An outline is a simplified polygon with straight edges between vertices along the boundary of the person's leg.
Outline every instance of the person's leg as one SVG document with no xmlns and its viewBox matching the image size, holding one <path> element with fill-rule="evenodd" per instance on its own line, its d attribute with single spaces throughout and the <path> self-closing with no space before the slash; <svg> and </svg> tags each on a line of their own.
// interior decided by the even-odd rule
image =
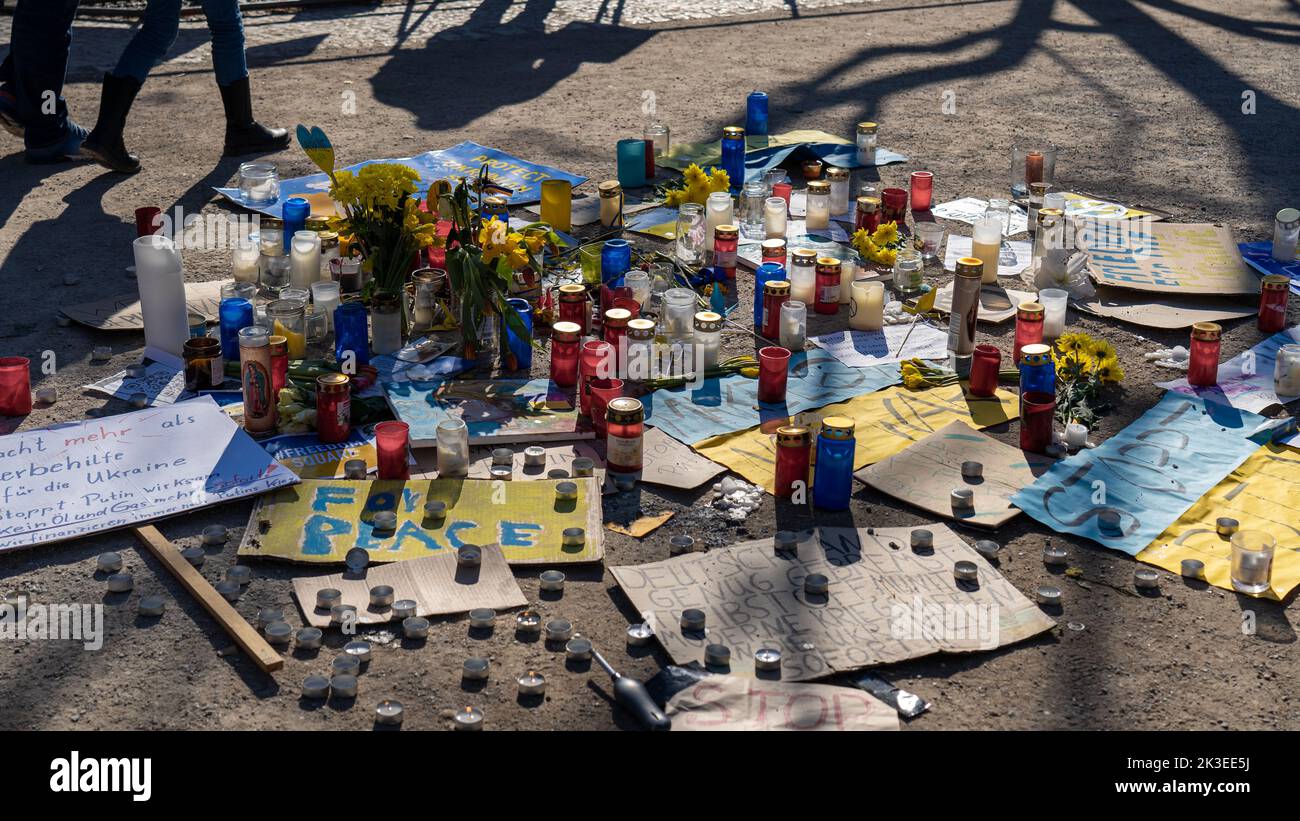
<svg viewBox="0 0 1300 821">
<path fill-rule="evenodd" d="M 125 173 L 134 173 L 141 167 L 138 158 L 127 150 L 123 136 L 127 116 L 137 94 L 150 71 L 165 58 L 179 31 L 180 0 L 149 0 L 139 28 L 126 47 L 114 69 L 104 75 L 97 123 L 82 145 L 82 152 L 106 168 Z"/>
<path fill-rule="evenodd" d="M 214 72 L 221 94 L 227 122 L 224 154 L 230 156 L 279 150 L 288 147 L 290 140 L 287 130 L 263 126 L 254 119 L 251 108 L 251 93 L 245 55 L 245 43 L 242 23 L 237 0 L 203 0 L 203 7 L 211 35 Z"/>
<path fill-rule="evenodd" d="M 17 137 L 22 139 L 25 130 L 17 115 L 17 99 L 12 88 L 13 74 L 12 47 L 11 53 L 7 54 L 0 66 L 0 127 Z"/>
<path fill-rule="evenodd" d="M 23 126 L 28 159 L 35 161 L 56 160 L 75 155 L 86 132 L 69 118 L 66 103 L 62 95 L 72 34 L 71 27 L 79 0 L 19 0 L 14 11 L 11 34 L 12 82 L 8 85 L 14 101 L 14 119 Z"/>
</svg>

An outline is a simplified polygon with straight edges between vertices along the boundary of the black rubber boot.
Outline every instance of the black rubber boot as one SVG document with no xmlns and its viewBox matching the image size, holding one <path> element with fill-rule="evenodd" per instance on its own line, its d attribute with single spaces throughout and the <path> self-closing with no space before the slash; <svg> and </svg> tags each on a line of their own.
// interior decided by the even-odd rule
<svg viewBox="0 0 1300 821">
<path fill-rule="evenodd" d="M 136 156 L 128 152 L 124 144 L 123 134 L 127 116 L 135 98 L 142 85 L 137 79 L 105 73 L 103 82 L 100 108 L 96 125 L 81 145 L 81 152 L 104 167 L 123 173 L 137 173 L 140 169 L 140 162 Z"/>
<path fill-rule="evenodd" d="M 286 129 L 266 127 L 257 122 L 252 116 L 249 77 L 245 77 L 228 85 L 219 86 L 226 115 L 226 131 L 224 156 L 234 156 L 275 151 L 285 148 L 290 144 L 290 138 Z"/>
</svg>

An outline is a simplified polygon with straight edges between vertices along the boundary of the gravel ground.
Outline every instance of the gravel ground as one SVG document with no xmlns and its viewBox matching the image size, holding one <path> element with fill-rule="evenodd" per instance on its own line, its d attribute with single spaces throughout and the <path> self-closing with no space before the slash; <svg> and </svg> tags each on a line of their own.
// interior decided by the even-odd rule
<svg viewBox="0 0 1300 821">
<path fill-rule="evenodd" d="M 1295 75 L 1277 72 L 1300 37 L 1296 11 L 1282 2 L 1161 2 L 799 3 L 626 3 L 616 25 L 577 1 L 263 15 L 248 20 L 256 109 L 268 123 L 324 125 L 345 161 L 404 154 L 472 139 L 599 179 L 613 176 L 613 142 L 641 131 L 641 91 L 653 90 L 676 139 L 703 140 L 743 116 L 744 93 L 757 86 L 771 93 L 774 131 L 804 126 L 845 134 L 862 118 L 882 122 L 882 143 L 913 158 L 879 173 L 891 185 L 921 167 L 935 172 L 937 198 L 996 195 L 1005 188 L 1007 148 L 1017 134 L 1038 134 L 1064 145 L 1057 180 L 1073 187 L 1167 209 L 1180 221 L 1223 221 L 1243 240 L 1267 239 L 1273 211 L 1292 202 L 1298 175 L 1286 136 L 1295 131 L 1300 92 Z M 296 695 L 304 675 L 324 670 L 331 654 L 288 657 L 283 672 L 263 676 L 152 558 L 121 533 L 0 555 L 0 580 L 42 602 L 105 602 L 108 636 L 101 652 L 59 642 L 6 643 L 0 650 L 0 728 L 367 728 L 375 701 L 389 695 L 408 704 L 408 728 L 440 728 L 447 712 L 466 702 L 483 706 L 494 729 L 606 729 L 627 724 L 609 705 L 604 675 L 565 668 L 563 656 L 501 630 L 487 638 L 470 637 L 463 618 L 438 619 L 424 647 L 379 646 L 356 705 L 303 706 Z M 1161 597 L 1131 594 L 1132 559 L 1073 538 L 1062 538 L 1086 581 L 1066 583 L 1062 627 L 1017 646 L 970 656 L 940 656 L 882 668 L 881 673 L 936 705 L 907 729 L 1007 728 L 1296 728 L 1288 681 L 1300 674 L 1288 608 L 1189 585 L 1161 571 Z M 175 54 L 142 91 L 126 135 L 146 170 L 126 179 L 83 164 L 41 168 L 24 165 L 14 140 L 0 144 L 0 269 L 10 305 L 0 324 L 0 351 L 30 355 L 56 351 L 61 402 L 22 421 L 24 429 L 82 417 L 93 408 L 123 413 L 125 404 L 81 393 L 79 387 L 138 358 L 142 338 L 55 325 L 57 307 L 134 289 L 126 275 L 133 208 L 144 203 L 220 212 L 209 188 L 231 180 L 239 161 L 220 158 L 220 105 L 208 72 L 202 23 L 186 22 Z M 607 533 L 607 566 L 663 559 L 671 535 L 709 530 L 727 544 L 813 523 L 807 513 L 771 500 L 741 525 L 722 525 L 702 507 L 706 494 L 643 487 L 641 506 L 681 512 L 643 541 Z M 519 571 L 520 586 L 545 615 L 567 617 L 625 672 L 647 678 L 667 660 L 656 650 L 632 658 L 622 650 L 622 629 L 635 615 L 607 572 L 576 569 L 562 599 L 539 600 L 535 570 Z M 1162 372 L 1142 361 L 1144 351 L 1185 342 L 1187 336 L 1105 322 L 1070 311 L 1074 327 L 1114 342 L 1129 374 L 1094 439 L 1109 437 L 1157 401 Z M 90 122 L 99 97 L 94 77 L 111 63 L 128 29 L 99 22 L 78 25 L 68 96 L 75 116 Z M 1002 571 L 1022 592 L 1049 578 L 1038 558 L 1046 531 L 1023 516 L 1001 529 Z M 825 525 L 916 526 L 926 519 L 859 484 L 850 512 L 816 518 Z M 296 626 L 287 565 L 262 562 L 239 610 L 251 619 L 261 606 L 282 606 Z M 232 504 L 163 522 L 162 532 L 186 547 L 212 522 L 242 529 L 250 504 Z M 95 555 L 122 549 L 138 590 L 121 600 L 93 576 Z M 529 666 L 546 672 L 553 683 L 540 706 L 517 705 L 509 679 Z M 480 693 L 460 690 L 459 663 L 470 654 L 492 656 L 495 676 Z M 192 281 L 225 278 L 226 254 L 190 251 L 185 263 Z M 174 601 L 160 622 L 137 622 L 136 598 L 162 591 Z M 1260 339 L 1252 320 L 1226 324 L 1225 359 Z M 310 172 L 307 159 L 291 149 L 273 157 L 285 177 Z M 202 572 L 213 580 L 234 560 L 233 547 L 211 551 Z M 981 332 L 1008 354 L 1011 324 Z M 1239 630 L 1243 609 L 1256 611 L 1259 632 L 1248 637 Z M 94 344 L 112 344 L 112 362 L 89 364 Z M 356 115 L 340 114 L 343 93 L 355 93 Z M 751 339 L 733 335 L 726 342 L 734 352 L 751 349 Z M 1241 112 L 1245 91 L 1253 92 L 1256 114 Z M 68 271 L 83 274 L 75 287 L 60 284 Z M 1010 443 L 1015 430 L 993 430 Z"/>
</svg>

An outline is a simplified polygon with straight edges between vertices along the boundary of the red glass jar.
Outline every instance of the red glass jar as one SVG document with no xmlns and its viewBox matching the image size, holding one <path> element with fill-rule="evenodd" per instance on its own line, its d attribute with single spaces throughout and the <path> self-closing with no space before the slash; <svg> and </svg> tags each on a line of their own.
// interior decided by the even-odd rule
<svg viewBox="0 0 1300 821">
<path fill-rule="evenodd" d="M 579 415 L 591 417 L 590 397 L 588 386 L 591 380 L 599 378 L 607 378 L 613 374 L 614 350 L 610 344 L 602 340 L 588 340 L 582 344 L 579 356 L 579 389 L 578 393 L 579 407 Z"/>
<path fill-rule="evenodd" d="M 926 171 L 915 171 L 910 174 L 910 191 L 911 207 L 913 211 L 926 211 L 931 208 L 932 200 L 933 173 Z"/>
<path fill-rule="evenodd" d="M 320 441 L 326 443 L 338 443 L 347 440 L 351 432 L 351 388 L 349 375 L 339 373 L 329 373 L 320 375 L 316 380 L 317 390 L 316 394 L 317 430 Z"/>
<path fill-rule="evenodd" d="M 820 314 L 837 314 L 839 310 L 839 299 L 841 287 L 842 264 L 840 260 L 830 257 L 821 257 L 817 259 L 814 301 L 814 312 Z"/>
<path fill-rule="evenodd" d="M 1261 282 L 1261 294 L 1257 326 L 1260 331 L 1266 333 L 1275 333 L 1284 329 L 1286 325 L 1290 282 L 1286 275 L 1266 275 Z"/>
<path fill-rule="evenodd" d="M 604 313 L 603 328 L 603 339 L 613 347 L 614 373 L 621 375 L 625 373 L 626 359 L 626 338 L 628 323 L 632 317 L 632 313 L 624 308 L 611 308 Z"/>
<path fill-rule="evenodd" d="M 796 488 L 796 482 L 801 482 L 806 493 L 811 457 L 811 435 L 808 428 L 801 426 L 783 426 L 776 431 L 776 456 L 774 486 L 774 495 L 783 498 L 791 496 Z"/>
<path fill-rule="evenodd" d="M 997 389 L 1000 366 L 1000 351 L 994 346 L 987 344 L 979 344 L 974 347 L 969 378 L 970 393 L 977 397 L 993 397 Z"/>
<path fill-rule="evenodd" d="M 1022 395 L 1020 406 L 1020 449 L 1043 454 L 1052 443 L 1053 424 L 1056 400 L 1054 394 L 1031 392 Z"/>
<path fill-rule="evenodd" d="M 759 377 L 757 389 L 758 402 L 773 403 L 785 401 L 788 376 L 788 368 L 791 352 L 779 346 L 767 346 L 759 350 Z"/>
<path fill-rule="evenodd" d="M 607 413 L 608 406 L 611 401 L 622 396 L 625 382 L 619 378 L 595 378 L 588 383 L 588 388 L 591 418 L 598 438 L 602 438 L 606 435 Z"/>
<path fill-rule="evenodd" d="M 1044 330 L 1044 307 L 1038 302 L 1024 302 L 1018 307 L 1014 338 L 1013 361 L 1018 365 L 1021 359 L 1023 346 L 1042 343 Z"/>
<path fill-rule="evenodd" d="M 280 335 L 271 335 L 269 339 L 269 343 L 271 362 L 272 390 L 272 401 L 278 403 L 280 391 L 287 386 L 288 372 L 288 358 L 287 337 Z"/>
<path fill-rule="evenodd" d="M 0 416 L 25 416 L 32 411 L 32 393 L 30 383 L 30 359 L 19 356 L 0 357 Z"/>
<path fill-rule="evenodd" d="M 579 326 L 580 334 L 586 335 L 589 331 L 591 315 L 591 306 L 586 288 L 579 284 L 569 283 L 559 286 L 558 321 L 575 323 Z"/>
<path fill-rule="evenodd" d="M 785 200 L 788 214 L 792 191 L 792 184 L 788 182 L 778 182 L 773 185 L 772 190 L 772 196 L 781 198 Z"/>
<path fill-rule="evenodd" d="M 714 266 L 722 269 L 727 279 L 734 280 L 736 275 L 736 256 L 739 232 L 737 226 L 728 224 L 715 226 L 713 239 L 714 261 Z"/>
<path fill-rule="evenodd" d="M 781 308 L 789 300 L 790 288 L 790 282 L 782 280 L 774 280 L 766 283 L 764 289 L 761 334 L 764 338 L 775 341 L 780 339 L 780 330 Z"/>
<path fill-rule="evenodd" d="M 611 472 L 625 474 L 641 472 L 643 461 L 644 410 L 641 402 L 636 398 L 620 397 L 609 401 L 606 412 L 606 469 Z"/>
<path fill-rule="evenodd" d="M 773 263 L 785 266 L 786 262 L 786 251 L 787 249 L 785 240 L 780 238 L 771 238 L 763 241 L 761 245 L 761 263 Z"/>
<path fill-rule="evenodd" d="M 374 430 L 376 441 L 378 476 L 379 480 L 409 480 L 409 467 L 407 459 L 407 449 L 409 433 L 409 427 L 406 423 L 395 421 L 385 421 L 376 425 Z"/>
<path fill-rule="evenodd" d="M 1191 338 L 1189 363 L 1187 380 L 1191 386 L 1212 386 L 1217 384 L 1217 374 L 1221 344 L 1221 326 L 1211 322 L 1194 323 Z"/>
<path fill-rule="evenodd" d="M 648 181 L 653 180 L 656 172 L 656 166 L 654 152 L 654 139 L 643 139 L 645 159 L 645 174 Z"/>
<path fill-rule="evenodd" d="M 879 226 L 881 219 L 881 201 L 878 197 L 864 196 L 856 198 L 855 230 L 865 230 L 873 233 Z"/>
<path fill-rule="evenodd" d="M 908 192 L 900 188 L 885 188 L 881 193 L 881 222 L 895 222 L 900 232 L 904 230 L 906 219 L 906 211 L 908 199 Z"/>
<path fill-rule="evenodd" d="M 550 357 L 550 378 L 557 386 L 566 388 L 575 387 L 578 379 L 578 365 L 581 331 L 577 323 L 569 321 L 561 321 L 552 326 Z"/>
</svg>

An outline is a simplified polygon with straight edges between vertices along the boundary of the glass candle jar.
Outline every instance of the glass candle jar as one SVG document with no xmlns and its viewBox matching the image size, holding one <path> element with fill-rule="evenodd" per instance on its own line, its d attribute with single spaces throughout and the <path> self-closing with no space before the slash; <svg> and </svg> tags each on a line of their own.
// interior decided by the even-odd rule
<svg viewBox="0 0 1300 821">
<path fill-rule="evenodd" d="M 789 299 L 780 307 L 780 319 L 779 342 L 782 347 L 793 352 L 803 351 L 806 341 L 806 328 L 807 316 L 805 302 Z"/>
<path fill-rule="evenodd" d="M 789 270 L 791 286 L 791 299 L 808 304 L 813 303 L 816 298 L 816 267 L 817 255 L 815 251 L 808 249 L 795 249 L 790 255 L 790 263 Z"/>
<path fill-rule="evenodd" d="M 757 400 L 762 403 L 779 403 L 785 401 L 791 351 L 783 347 L 767 346 L 759 349 L 759 380 L 757 388 Z"/>
<path fill-rule="evenodd" d="M 1261 281 L 1261 294 L 1257 324 L 1258 329 L 1265 333 L 1275 333 L 1282 330 L 1286 324 L 1290 282 L 1288 276 L 1279 274 L 1264 276 Z"/>
<path fill-rule="evenodd" d="M 347 374 L 337 373 L 325 373 L 316 378 L 316 392 L 317 430 L 320 441 L 326 443 L 338 443 L 346 441 L 351 433 L 351 379 Z"/>
<path fill-rule="evenodd" d="M 1274 373 L 1274 391 L 1280 397 L 1293 397 L 1300 396 L 1300 344 L 1289 344 L 1280 346 L 1276 353 Z"/>
<path fill-rule="evenodd" d="M 253 304 L 250 300 L 242 298 L 223 299 L 219 307 L 219 331 L 223 357 L 233 362 L 239 360 L 239 351 L 238 334 L 241 329 L 254 325 L 255 313 Z"/>
<path fill-rule="evenodd" d="M 1036 392 L 1055 394 L 1055 365 L 1051 357 L 1051 350 L 1049 346 L 1039 343 L 1025 345 L 1021 351 L 1021 360 L 1019 364 L 1021 394 Z"/>
<path fill-rule="evenodd" d="M 274 394 L 271 364 L 270 336 L 265 329 L 254 325 L 239 329 L 238 335 L 241 382 L 243 401 L 243 422 L 245 430 L 255 437 L 269 435 L 274 432 L 276 421 L 276 398 Z"/>
<path fill-rule="evenodd" d="M 265 204 L 275 202 L 279 196 L 279 181 L 276 166 L 268 162 L 245 162 L 240 165 L 239 174 L 239 189 L 241 198 L 245 204 Z"/>
<path fill-rule="evenodd" d="M 287 255 L 274 255 L 268 254 L 263 251 L 259 259 L 259 285 L 265 291 L 277 293 L 290 285 L 291 269 L 291 258 Z"/>
<path fill-rule="evenodd" d="M 286 199 L 282 205 L 282 215 L 285 236 L 292 238 L 297 232 L 306 229 L 306 221 L 310 213 L 310 204 L 305 198 L 298 196 L 291 196 Z"/>
<path fill-rule="evenodd" d="M 736 263 L 739 232 L 736 226 L 724 224 L 715 227 L 713 242 L 713 261 L 714 267 L 721 268 L 727 280 L 734 280 L 736 275 Z"/>
<path fill-rule="evenodd" d="M 272 323 L 272 334 L 282 336 L 286 339 L 288 358 L 298 360 L 304 359 L 306 355 L 306 330 L 305 307 L 299 300 L 279 299 L 268 303 L 266 310 L 268 318 Z"/>
<path fill-rule="evenodd" d="M 773 281 L 786 281 L 786 276 L 784 264 L 775 262 L 762 262 L 755 271 L 753 308 L 754 328 L 756 333 L 762 334 L 764 325 L 764 298 L 766 283 Z"/>
<path fill-rule="evenodd" d="M 832 257 L 821 257 L 816 259 L 815 272 L 815 282 L 814 311 L 819 314 L 837 314 L 839 309 L 839 299 L 842 264 L 840 260 Z"/>
<path fill-rule="evenodd" d="M 255 235 L 236 242 L 232 254 L 232 277 L 235 282 L 256 284 L 259 280 L 261 251 L 259 243 Z"/>
<path fill-rule="evenodd" d="M 1044 453 L 1053 442 L 1053 427 L 1056 401 L 1055 392 L 1022 392 L 1020 406 L 1020 428 L 1019 445 L 1022 450 L 1037 453 Z"/>
<path fill-rule="evenodd" d="M 956 275 L 953 282 L 953 292 L 947 349 L 954 364 L 958 364 L 973 352 L 983 265 L 980 260 L 972 257 L 961 257 L 956 264 Z"/>
<path fill-rule="evenodd" d="M 620 474 L 634 474 L 642 470 L 643 461 L 644 409 L 640 400 L 628 397 L 612 398 L 607 404 L 605 417 L 606 451 L 606 466 L 608 471 Z"/>
<path fill-rule="evenodd" d="M 1293 208 L 1284 208 L 1277 213 L 1271 251 L 1273 259 L 1279 262 L 1290 264 L 1296 261 L 1297 244 L 1300 239 L 1300 210 Z"/>
<path fill-rule="evenodd" d="M 745 132 L 752 136 L 766 136 L 768 132 L 768 96 L 766 92 L 754 91 L 748 95 L 746 103 L 746 119 Z"/>
<path fill-rule="evenodd" d="M 711 311 L 702 311 L 694 314 L 693 324 L 694 328 L 694 335 L 693 339 L 697 373 L 702 373 L 717 366 L 719 357 L 721 332 L 723 321 L 722 316 Z"/>
<path fill-rule="evenodd" d="M 975 345 L 969 379 L 969 386 L 971 395 L 979 397 L 991 397 L 995 395 L 999 377 L 1000 363 L 1000 351 L 995 346 L 987 344 Z"/>
<path fill-rule="evenodd" d="M 1040 288 L 1065 286 L 1069 282 L 1065 268 L 1066 252 L 1064 248 L 1064 210 L 1045 207 L 1038 211 L 1031 257 L 1031 266 L 1033 273 L 1033 280 Z"/>
<path fill-rule="evenodd" d="M 688 202 L 679 206 L 675 230 L 675 253 L 677 260 L 687 267 L 696 267 L 704 262 L 707 224 L 704 206 L 698 203 Z"/>
<path fill-rule="evenodd" d="M 320 237 L 313 231 L 299 230 L 292 235 L 291 249 L 290 286 L 296 288 L 310 288 L 311 284 L 319 279 L 320 269 Z"/>
<path fill-rule="evenodd" d="M 338 283 L 331 281 L 317 281 L 311 285 L 312 302 L 316 312 L 325 317 L 327 333 L 333 333 L 333 316 L 335 309 L 340 305 L 341 293 Z"/>
<path fill-rule="evenodd" d="M 662 123 L 649 123 L 644 130 L 644 140 L 646 144 L 647 155 L 647 177 L 653 177 L 655 173 L 655 163 L 670 150 L 670 128 Z"/>
<path fill-rule="evenodd" d="M 772 196 L 783 199 L 786 205 L 787 215 L 789 212 L 789 208 L 793 191 L 793 185 L 788 181 L 780 181 L 773 184 L 772 189 Z"/>
<path fill-rule="evenodd" d="M 623 209 L 624 199 L 623 190 L 618 180 L 608 180 L 598 184 L 598 193 L 600 200 L 600 222 L 603 227 L 621 227 L 623 223 Z"/>
<path fill-rule="evenodd" d="M 407 450 L 409 438 L 409 424 L 397 421 L 385 421 L 377 424 L 374 429 L 377 455 L 377 479 L 382 480 L 409 480 L 409 468 Z"/>
<path fill-rule="evenodd" d="M 604 340 L 612 346 L 614 358 L 614 373 L 621 374 L 625 373 L 625 340 L 628 324 L 632 316 L 629 310 L 621 308 L 610 308 L 604 312 L 603 323 L 602 327 Z"/>
<path fill-rule="evenodd" d="M 370 353 L 367 310 L 361 301 L 351 301 L 340 304 L 335 310 L 333 316 L 335 339 L 335 356 L 338 363 L 352 362 L 358 367 L 368 365 Z"/>
<path fill-rule="evenodd" d="M 459 477 L 467 474 L 469 463 L 469 434 L 467 424 L 460 418 L 445 418 L 438 422 L 435 431 L 437 446 L 437 456 L 436 461 L 439 477 Z"/>
<path fill-rule="evenodd" d="M 631 247 L 629 241 L 622 239 L 612 239 L 605 242 L 601 252 L 601 279 L 602 283 L 611 287 L 620 287 L 623 283 L 623 278 L 631 266 Z M 611 307 L 603 304 L 602 307 Z"/>
<path fill-rule="evenodd" d="M 280 391 L 284 389 L 288 383 L 289 356 L 286 337 L 280 335 L 272 334 L 269 338 L 273 395 L 278 399 Z"/>
<path fill-rule="evenodd" d="M 880 223 L 893 222 L 897 225 L 900 234 L 906 230 L 906 212 L 908 197 L 908 193 L 904 188 L 884 188 L 881 194 Z"/>
<path fill-rule="evenodd" d="M 697 296 L 693 290 L 685 288 L 672 288 L 664 292 L 664 316 L 665 331 L 669 342 L 689 342 L 693 335 L 693 317 L 697 309 Z"/>
<path fill-rule="evenodd" d="M 893 271 L 893 287 L 896 294 L 902 299 L 919 293 L 923 286 L 924 260 L 920 251 L 909 245 L 905 245 L 897 249 Z"/>
<path fill-rule="evenodd" d="M 1221 343 L 1221 326 L 1211 322 L 1202 322 L 1193 324 L 1191 339 L 1187 379 L 1189 384 L 1195 386 L 1212 386 L 1217 384 L 1217 374 Z"/>
<path fill-rule="evenodd" d="M 317 232 L 321 249 L 319 264 L 318 281 L 331 281 L 331 264 L 334 259 L 340 259 L 338 234 L 332 231 L 322 230 Z"/>
<path fill-rule="evenodd" d="M 1274 536 L 1267 532 L 1259 530 L 1237 530 L 1231 537 L 1232 556 L 1231 567 L 1231 579 L 1234 590 L 1251 595 L 1257 595 L 1267 592 L 1271 585 L 1271 574 L 1276 544 Z"/>
<path fill-rule="evenodd" d="M 505 369 L 510 370 L 527 370 L 532 368 L 533 351 L 531 341 L 533 326 L 532 308 L 528 300 L 520 298 L 507 299 L 508 310 L 513 310 L 523 329 L 528 335 L 527 339 L 514 329 L 511 323 L 505 322 L 506 344 L 504 349 Z"/>
<path fill-rule="evenodd" d="M 579 415 L 591 417 L 589 383 L 595 379 L 608 378 L 613 374 L 614 354 L 613 347 L 603 340 L 588 340 L 582 344 L 579 355 L 579 394 Z"/>
<path fill-rule="evenodd" d="M 569 180 L 557 179 L 546 179 L 541 184 L 541 190 L 540 219 L 558 231 L 567 232 L 571 230 L 572 200 L 572 184 Z"/>
<path fill-rule="evenodd" d="M 1032 242 L 1034 230 L 1037 224 L 1037 214 L 1044 204 L 1044 200 L 1048 187 L 1045 183 L 1038 182 L 1028 184 L 1029 191 L 1027 201 L 1027 224 Z"/>
<path fill-rule="evenodd" d="M 805 226 L 808 231 L 829 229 L 829 220 L 831 213 L 831 198 L 830 183 L 825 180 L 814 180 L 809 182 L 806 191 L 806 207 Z"/>
<path fill-rule="evenodd" d="M 873 122 L 862 122 L 857 124 L 856 133 L 856 160 L 858 166 L 872 167 L 876 166 L 876 158 L 878 134 L 878 125 Z"/>
<path fill-rule="evenodd" d="M 919 221 L 915 225 L 916 247 L 921 254 L 924 261 L 930 261 L 939 259 L 939 250 L 942 244 L 945 232 L 944 226 L 937 222 Z"/>
<path fill-rule="evenodd" d="M 0 357 L 0 416 L 16 417 L 28 415 L 32 409 L 32 393 L 30 385 L 30 358 L 17 356 Z"/>
<path fill-rule="evenodd" d="M 655 324 L 654 320 L 643 318 L 634 318 L 628 322 L 628 328 L 626 338 L 626 372 L 628 381 L 642 382 L 655 376 L 654 348 Z"/>
<path fill-rule="evenodd" d="M 997 279 L 1003 224 L 1002 219 L 994 214 L 976 218 L 972 236 L 972 257 L 980 259 L 983 263 L 983 275 L 982 282 L 986 284 L 995 283 Z"/>
<path fill-rule="evenodd" d="M 341 256 L 339 258 L 330 262 L 330 275 L 332 280 L 338 282 L 343 293 L 354 294 L 359 292 L 363 284 L 362 259 L 358 257 Z"/>
<path fill-rule="evenodd" d="M 638 269 L 628 271 L 624 278 L 624 285 L 631 290 L 631 298 L 637 302 L 638 309 L 633 315 L 639 314 L 639 309 L 648 307 L 651 295 L 651 278 L 649 272 Z"/>
<path fill-rule="evenodd" d="M 762 238 L 764 234 L 764 208 L 767 195 L 765 186 L 761 180 L 745 183 L 741 193 L 741 227 L 746 236 L 752 238 Z"/>
<path fill-rule="evenodd" d="M 765 199 L 763 203 L 763 232 L 768 239 L 784 237 L 786 232 L 787 206 L 784 199 L 773 196 Z"/>
<path fill-rule="evenodd" d="M 593 379 L 588 382 L 588 389 L 590 408 L 590 416 L 598 438 L 606 437 L 607 414 L 608 404 L 613 400 L 622 396 L 625 384 L 622 379 L 614 377 Z"/>
<path fill-rule="evenodd" d="M 371 316 L 372 349 L 374 353 L 379 355 L 395 353 L 402 347 L 402 319 L 399 299 L 397 295 L 384 292 L 378 292 L 372 297 Z"/>
<path fill-rule="evenodd" d="M 816 507 L 825 510 L 844 510 L 848 508 L 852 487 L 852 475 L 856 446 L 853 420 L 847 417 L 830 416 L 823 419 L 818 437 L 813 480 L 813 502 Z"/>
<path fill-rule="evenodd" d="M 220 340 L 207 336 L 190 338 L 183 344 L 184 374 L 186 389 L 192 392 L 215 389 L 221 386 L 225 379 L 224 364 Z"/>
<path fill-rule="evenodd" d="M 773 494 L 779 498 L 789 498 L 800 485 L 806 491 L 808 484 L 811 455 L 811 435 L 808 428 L 796 425 L 789 425 L 778 428 L 776 435 L 776 456 Z"/>
<path fill-rule="evenodd" d="M 641 187 L 646 185 L 646 167 L 645 144 L 644 139 L 622 139 L 617 142 L 617 168 L 618 182 L 623 189 Z"/>
<path fill-rule="evenodd" d="M 550 379 L 558 386 L 564 388 L 575 387 L 578 379 L 578 363 L 580 343 L 582 333 L 581 328 L 577 323 L 567 320 L 556 321 L 552 328 L 550 355 Z"/>
<path fill-rule="evenodd" d="M 913 211 L 928 211 L 932 205 L 933 173 L 926 171 L 915 171 L 910 174 L 910 193 L 911 207 Z"/>
<path fill-rule="evenodd" d="M 881 219 L 881 200 L 874 196 L 861 196 L 856 199 L 855 222 L 855 230 L 865 230 L 873 233 L 879 226 Z"/>
<path fill-rule="evenodd" d="M 572 283 L 567 283 L 559 286 L 558 307 L 558 321 L 577 324 L 582 335 L 588 333 L 590 323 L 591 307 L 586 288 L 580 284 Z"/>
<path fill-rule="evenodd" d="M 712 238 L 718 225 L 734 225 L 734 219 L 733 200 L 728 192 L 712 192 L 706 200 L 706 223 L 705 238 Z"/>
<path fill-rule="evenodd" d="M 721 167 L 727 172 L 730 182 L 730 190 L 732 194 L 738 192 L 745 181 L 745 154 L 746 146 L 744 129 L 737 126 L 729 126 L 724 128 L 720 147 L 721 151 Z M 733 221 L 728 219 L 728 223 Z"/>
<path fill-rule="evenodd" d="M 854 330 L 871 331 L 880 331 L 883 326 L 884 296 L 884 284 L 877 281 L 854 282 L 852 286 L 852 298 L 850 304 L 849 327 Z"/>
<path fill-rule="evenodd" d="M 761 244 L 761 263 L 766 264 L 771 263 L 780 265 L 784 268 L 787 262 L 787 251 L 785 239 L 779 238 L 770 238 L 764 240 Z"/>
<path fill-rule="evenodd" d="M 1068 290 L 1049 288 L 1040 291 L 1038 295 L 1038 301 L 1043 307 L 1043 338 L 1054 340 L 1064 334 L 1066 322 L 1066 312 L 1069 295 Z"/>
<path fill-rule="evenodd" d="M 584 283 L 590 286 L 600 285 L 601 281 L 601 273 L 603 242 L 585 244 L 579 248 L 579 258 L 582 276 Z"/>
<path fill-rule="evenodd" d="M 1018 144 L 1011 147 L 1010 187 L 1013 197 L 1020 198 L 1027 196 L 1030 183 L 1044 183 L 1050 186 L 1054 183 L 1054 169 L 1057 152 L 1056 145 L 1049 143 L 1041 145 Z"/>
<path fill-rule="evenodd" d="M 1041 304 L 1033 302 L 1024 302 L 1018 306 L 1014 338 L 1013 353 L 1013 361 L 1018 365 L 1021 360 L 1023 346 L 1042 343 L 1044 335 L 1044 309 Z"/>
<path fill-rule="evenodd" d="M 850 173 L 849 169 L 836 166 L 828 166 L 825 173 L 825 180 L 829 183 L 830 199 L 830 213 L 836 217 L 843 216 L 849 213 L 850 205 Z"/>
</svg>

